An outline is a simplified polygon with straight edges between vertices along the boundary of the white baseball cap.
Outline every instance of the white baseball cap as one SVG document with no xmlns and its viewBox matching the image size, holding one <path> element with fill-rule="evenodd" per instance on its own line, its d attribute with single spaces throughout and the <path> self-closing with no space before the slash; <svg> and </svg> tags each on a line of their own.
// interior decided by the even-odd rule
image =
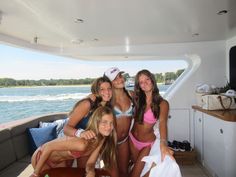
<svg viewBox="0 0 236 177">
<path fill-rule="evenodd" d="M 109 69 L 105 71 L 104 75 L 109 78 L 110 81 L 113 81 L 119 73 L 124 73 L 124 71 L 120 71 L 117 67 L 113 67 L 109 68 Z"/>
</svg>

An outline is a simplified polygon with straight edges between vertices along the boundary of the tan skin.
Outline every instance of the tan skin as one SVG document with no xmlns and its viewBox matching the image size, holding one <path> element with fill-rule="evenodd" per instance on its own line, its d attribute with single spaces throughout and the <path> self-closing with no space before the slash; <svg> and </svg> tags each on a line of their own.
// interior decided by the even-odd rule
<svg viewBox="0 0 236 177">
<path fill-rule="evenodd" d="M 130 107 L 131 103 L 130 99 L 124 91 L 123 89 L 125 86 L 125 82 L 124 77 L 120 74 L 118 74 L 114 80 L 112 82 L 113 96 L 115 101 L 113 104 L 113 106 L 118 108 L 123 112 L 127 111 Z M 118 152 L 117 159 L 119 171 L 119 175 L 123 177 L 128 177 L 128 165 L 130 157 L 129 156 L 130 152 L 129 151 L 129 146 L 128 139 L 127 141 L 121 144 L 117 145 L 117 154 Z M 117 121 L 117 132 L 118 142 L 123 140 L 128 136 L 132 118 L 127 116 L 123 116 L 116 119 Z"/>
<path fill-rule="evenodd" d="M 89 101 L 87 100 L 85 100 L 81 102 L 70 115 L 68 123 L 65 125 L 64 130 L 65 135 L 70 136 L 74 136 L 74 135 L 77 130 L 76 128 L 75 128 L 78 123 L 79 122 L 88 114 L 91 108 L 91 105 Z M 102 98 L 102 100 L 101 104 L 105 106 L 106 102 L 110 101 L 110 100 L 112 96 L 112 89 L 110 83 L 106 82 L 100 84 L 99 94 Z M 86 157 L 79 159 L 78 163 L 80 167 L 84 167 L 86 163 L 88 158 Z M 96 136 L 93 131 L 89 130 L 86 136 L 89 137 L 85 139 L 90 139 Z M 82 134 L 81 137 L 83 137 Z"/>
<path fill-rule="evenodd" d="M 81 102 L 70 115 L 68 123 L 65 125 L 64 130 L 65 135 L 70 136 L 74 136 L 75 131 L 77 130 L 75 127 L 78 123 L 79 122 L 88 114 L 91 108 L 90 102 L 87 100 L 85 100 Z M 110 101 L 110 100 L 112 96 L 112 89 L 110 84 L 111 83 L 105 82 L 100 85 L 99 95 L 102 97 L 102 103 L 100 104 L 105 105 L 106 103 L 106 102 Z M 93 132 L 91 133 L 94 135 Z M 90 137 L 92 138 L 95 136 Z"/>
<path fill-rule="evenodd" d="M 71 137 L 64 137 L 62 138 L 53 140 L 43 145 L 41 149 L 42 152 L 40 158 L 36 165 L 36 156 L 39 150 L 39 149 L 36 150 L 32 157 L 32 165 L 34 169 L 34 173 L 30 176 L 33 177 L 36 175 L 34 174 L 39 175 L 41 171 L 51 168 L 45 162 L 48 160 L 57 164 L 55 167 L 65 167 L 66 165 L 66 160 L 70 160 L 75 158 L 71 155 L 71 151 L 79 151 L 82 158 L 83 157 L 88 157 L 88 159 L 86 165 L 87 177 L 91 177 L 95 176 L 94 169 L 95 164 L 103 143 L 105 139 L 104 138 L 99 142 L 95 140 L 88 142 L 90 141 L 83 139 L 85 138 Z M 105 137 L 110 135 L 114 128 L 113 115 L 111 114 L 107 114 L 103 116 L 101 121 L 98 125 L 98 131 Z"/>
<path fill-rule="evenodd" d="M 116 107 L 123 112 L 127 111 L 130 107 L 131 103 L 130 99 L 124 91 L 125 84 L 125 80 L 123 76 L 122 76 L 120 72 L 112 82 L 113 97 L 115 101 L 116 102 L 112 103 L 114 107 Z M 130 158 L 129 144 L 128 139 L 124 143 L 120 144 L 117 145 L 117 163 L 119 171 L 119 176 L 124 177 L 128 177 L 128 166 Z M 128 136 L 132 118 L 127 116 L 122 116 L 116 119 L 117 125 L 117 136 L 118 142 L 122 141 L 123 140 Z M 84 136 L 88 139 L 92 137 L 91 132 L 84 132 Z M 94 99 L 94 95 L 90 95 L 90 99 Z M 133 92 L 130 92 L 132 97 Z"/>
<path fill-rule="evenodd" d="M 142 123 L 144 124 L 140 124 L 136 122 L 133 127 L 131 131 L 134 137 L 138 140 L 142 142 L 151 142 L 155 141 L 156 137 L 154 133 L 153 128 L 155 124 L 149 124 L 145 122 Z M 143 157 L 148 155 L 151 149 L 151 147 L 146 147 L 140 150 L 136 149 L 131 140 L 130 143 L 131 157 L 134 164 L 134 165 L 133 169 L 131 173 L 131 177 L 135 177 L 140 176 L 140 175 L 145 164 L 141 161 Z M 161 139 L 166 140 L 167 138 L 167 120 L 169 109 L 169 105 L 167 101 L 163 100 L 160 104 L 159 124 L 160 138 Z M 138 80 L 140 87 L 144 92 L 146 96 L 146 103 L 147 105 L 145 111 L 149 110 L 151 105 L 152 97 L 152 92 L 153 86 L 151 81 L 150 78 L 143 74 L 141 74 Z M 166 155 L 170 155 L 173 160 L 173 151 L 169 149 L 166 143 L 162 142 L 160 143 L 161 155 L 161 159 L 163 160 L 165 156 Z"/>
</svg>

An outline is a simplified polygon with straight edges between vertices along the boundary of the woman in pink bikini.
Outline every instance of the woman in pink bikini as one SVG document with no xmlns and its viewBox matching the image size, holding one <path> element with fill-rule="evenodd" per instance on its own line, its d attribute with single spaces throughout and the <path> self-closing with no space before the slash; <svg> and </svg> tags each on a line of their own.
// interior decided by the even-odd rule
<svg viewBox="0 0 236 177">
<path fill-rule="evenodd" d="M 95 111 L 92 116 L 89 120 L 88 125 L 86 130 L 92 130 L 96 135 L 96 139 L 87 140 L 83 138 L 73 137 L 64 137 L 57 139 L 51 141 L 43 145 L 36 150 L 32 157 L 32 161 L 31 162 L 34 169 L 34 173 L 30 177 L 35 177 L 39 176 L 42 171 L 50 168 L 61 167 L 66 167 L 68 160 L 70 160 L 82 157 L 89 156 L 88 160 L 86 164 L 86 177 L 95 176 L 95 164 L 99 154 L 103 160 L 105 168 L 110 168 L 111 164 L 116 164 L 116 145 L 117 141 L 116 130 L 116 120 L 114 115 L 113 110 L 108 107 L 104 106 L 99 106 Z"/>
<path fill-rule="evenodd" d="M 172 156 L 173 152 L 168 148 L 167 143 L 167 118 L 169 109 L 169 105 L 167 101 L 163 99 L 159 93 L 154 75 L 147 70 L 142 70 L 137 73 L 135 78 L 134 97 L 134 126 L 129 134 L 129 138 L 131 155 L 131 159 L 134 165 L 131 171 L 131 177 L 135 177 L 140 176 L 145 163 L 141 161 L 143 157 L 148 155 L 153 144 L 156 138 L 155 134 L 153 129 L 155 124 L 159 121 L 160 141 L 160 146 L 162 161 L 166 155 Z"/>
</svg>

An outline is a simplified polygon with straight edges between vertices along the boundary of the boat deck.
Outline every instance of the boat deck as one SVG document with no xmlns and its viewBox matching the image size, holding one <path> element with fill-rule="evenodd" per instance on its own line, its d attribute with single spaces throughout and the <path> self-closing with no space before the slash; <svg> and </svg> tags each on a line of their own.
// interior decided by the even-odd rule
<svg viewBox="0 0 236 177">
<path fill-rule="evenodd" d="M 180 169 L 182 174 L 182 177 L 213 177 L 198 163 L 193 164 L 195 165 L 180 165 Z"/>
<path fill-rule="evenodd" d="M 205 171 L 205 169 L 198 163 L 193 164 L 195 165 L 180 165 L 180 169 L 182 174 L 182 177 L 211 177 L 213 176 L 209 175 L 207 171 Z M 33 170 L 31 166 L 29 166 L 26 168 L 28 169 L 23 172 L 25 173 L 20 174 L 19 177 L 23 177 L 28 176 L 33 172 Z"/>
</svg>

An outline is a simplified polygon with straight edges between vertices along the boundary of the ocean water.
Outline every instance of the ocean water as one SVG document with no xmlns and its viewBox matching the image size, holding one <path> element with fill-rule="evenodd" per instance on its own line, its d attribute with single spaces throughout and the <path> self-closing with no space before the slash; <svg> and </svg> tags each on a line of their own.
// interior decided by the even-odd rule
<svg viewBox="0 0 236 177">
<path fill-rule="evenodd" d="M 76 102 L 90 94 L 90 86 L 68 86 L 64 87 L 60 86 L 54 86 L 52 87 L 38 87 L 16 88 L 0 88 L 0 123 L 3 123 L 21 119 L 33 116 L 44 115 L 44 114 L 60 112 L 69 112 L 73 107 Z M 167 85 L 158 85 L 161 95 L 165 92 L 169 86 Z"/>
</svg>

